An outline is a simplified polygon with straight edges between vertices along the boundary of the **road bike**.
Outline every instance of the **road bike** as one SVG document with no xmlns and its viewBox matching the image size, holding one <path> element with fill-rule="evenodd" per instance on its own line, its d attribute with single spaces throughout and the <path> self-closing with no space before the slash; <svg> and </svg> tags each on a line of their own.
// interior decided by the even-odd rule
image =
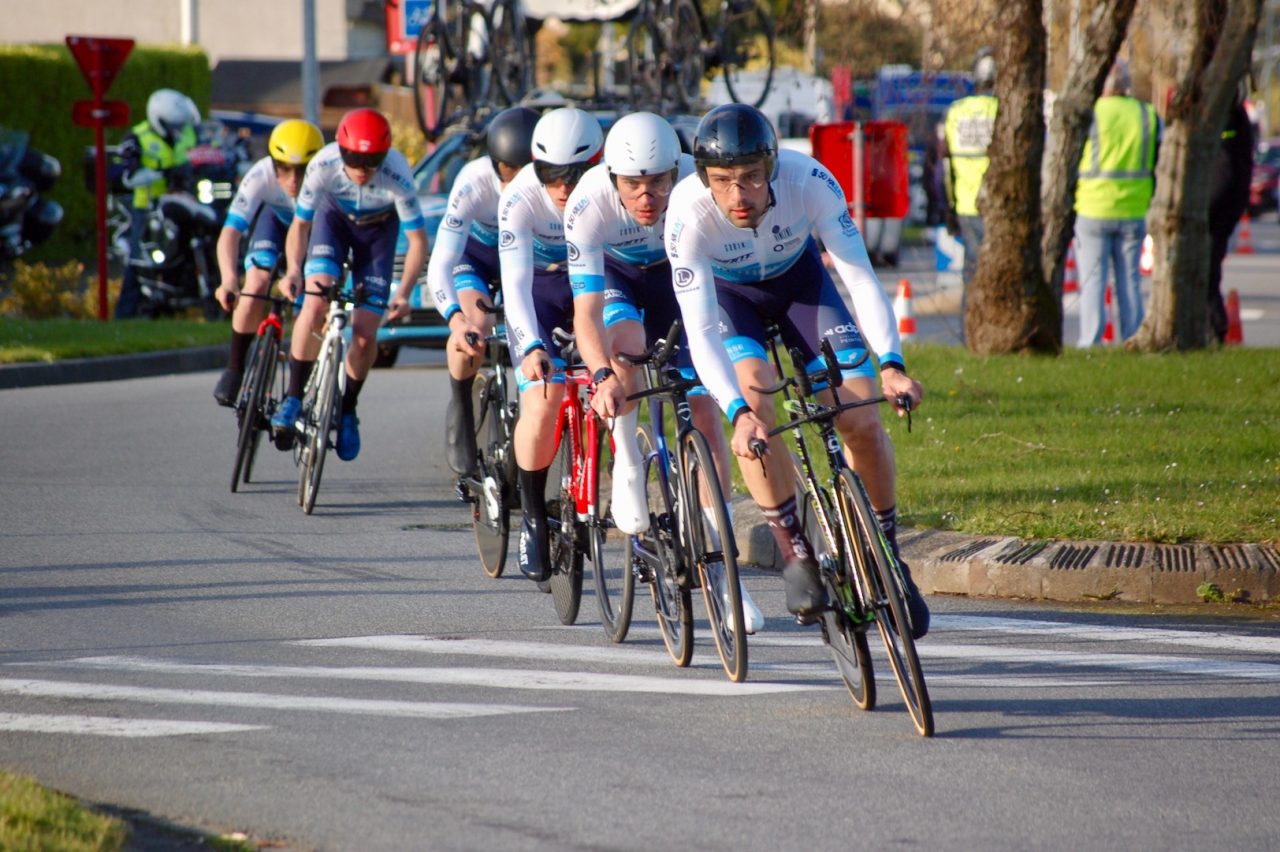
<svg viewBox="0 0 1280 852">
<path fill-rule="evenodd" d="M 299 470 L 298 504 L 308 516 L 313 513 L 328 450 L 335 445 L 341 417 L 341 406 L 347 379 L 345 365 L 348 342 L 346 330 L 360 291 L 352 292 L 347 286 L 336 284 L 304 292 L 309 295 L 318 295 L 328 300 L 327 318 L 323 329 L 319 354 L 304 389 L 300 414 L 295 426 L 294 458 Z M 295 327 L 294 333 L 308 333 Z"/>
<path fill-rule="evenodd" d="M 791 349 L 792 375 L 767 388 L 752 388 L 764 394 L 784 394 L 783 410 L 792 418 L 770 430 L 769 436 L 791 432 L 796 442 L 792 456 L 803 523 L 814 548 L 829 603 L 818 615 L 822 636 L 856 707 L 870 711 L 876 703 L 875 683 L 866 634 L 873 624 L 884 642 L 891 668 L 916 730 L 926 738 L 935 732 L 932 706 L 912 635 L 906 602 L 907 586 L 899 564 L 875 516 L 861 478 L 847 463 L 833 420 L 843 411 L 887 402 L 883 396 L 842 402 L 839 391 L 845 372 L 859 366 L 869 355 L 850 365 L 839 364 L 828 339 L 822 339 L 823 369 L 809 374 L 799 349 Z M 829 479 L 820 476 L 806 440 L 805 426 L 815 429 L 829 468 Z M 768 338 L 768 349 L 780 377 L 784 375 L 774 328 Z M 829 402 L 818 401 L 820 392 L 829 397 Z"/>
<path fill-rule="evenodd" d="M 270 432 L 270 419 L 286 392 L 286 377 L 282 365 L 287 359 L 282 347 L 283 331 L 282 311 L 290 304 L 289 300 L 276 296 L 241 293 L 239 296 L 269 301 L 271 310 L 259 324 L 254 341 L 250 347 L 241 385 L 234 406 L 238 427 L 237 447 L 231 481 L 231 492 L 236 492 L 241 483 L 248 484 L 263 432 Z"/>
<path fill-rule="evenodd" d="M 643 456 L 650 517 L 649 530 L 629 539 L 631 569 L 612 590 L 598 589 L 599 598 L 612 601 L 613 611 L 630 616 L 630 601 L 636 579 L 649 584 L 663 643 L 677 666 L 689 666 L 693 651 L 692 589 L 701 588 L 711 632 L 726 676 L 736 683 L 747 678 L 748 652 L 735 540 L 727 504 L 707 438 L 694 427 L 687 395 L 700 384 L 696 378 L 686 378 L 672 361 L 683 325 L 677 319 L 667 336 L 642 356 L 618 355 L 623 362 L 644 367 L 648 386 L 627 398 L 648 401 L 649 423 L 639 425 L 637 436 Z M 664 417 L 668 406 L 674 413 L 675 441 L 669 444 Z"/>
<path fill-rule="evenodd" d="M 532 88 L 532 50 L 519 0 L 441 0 L 433 4 L 431 14 L 419 33 L 415 54 L 413 89 L 416 112 L 421 129 L 430 142 L 437 140 L 448 125 L 479 107 L 495 102 L 514 103 Z"/>
<path fill-rule="evenodd" d="M 703 76 L 721 71 L 731 100 L 761 107 L 769 92 L 775 67 L 775 28 L 771 16 L 757 0 L 720 0 L 716 17 L 708 18 L 698 0 L 642 0 L 627 33 L 627 72 L 629 93 L 635 104 L 686 109 L 700 100 Z M 757 97 L 745 101 L 749 91 L 743 72 L 764 72 L 764 78 Z"/>
<path fill-rule="evenodd" d="M 508 550 L 511 510 L 519 507 L 518 479 L 513 442 L 514 429 L 519 404 L 511 397 L 509 371 L 511 367 L 505 332 L 501 324 L 502 309 L 500 304 L 491 307 L 480 301 L 480 310 L 495 316 L 495 330 L 486 339 L 489 366 L 481 369 L 475 376 L 472 392 L 477 454 L 475 475 L 459 477 L 457 491 L 459 498 L 471 503 L 474 535 L 483 570 L 487 576 L 498 579 L 503 573 Z"/>
</svg>

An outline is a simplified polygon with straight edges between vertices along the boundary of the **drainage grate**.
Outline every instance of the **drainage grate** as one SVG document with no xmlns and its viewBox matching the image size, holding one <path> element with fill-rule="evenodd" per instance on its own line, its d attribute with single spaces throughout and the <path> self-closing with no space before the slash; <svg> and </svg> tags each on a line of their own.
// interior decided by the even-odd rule
<svg viewBox="0 0 1280 852">
<path fill-rule="evenodd" d="M 1111 544 L 1108 549 L 1105 561 L 1106 566 L 1110 568 L 1139 568 L 1143 564 L 1146 546 L 1125 544 Z"/>
<path fill-rule="evenodd" d="M 995 540 L 977 540 L 947 553 L 941 556 L 939 560 L 946 561 L 961 561 L 989 547 L 997 541 Z"/>
<path fill-rule="evenodd" d="M 1086 546 L 1062 545 L 1054 554 L 1050 561 L 1050 567 L 1057 569 L 1075 569 L 1084 568 L 1098 551 L 1099 547 L 1095 545 Z"/>
<path fill-rule="evenodd" d="M 1195 550 L 1193 546 L 1175 545 L 1173 546 L 1162 546 L 1154 548 L 1155 565 L 1157 570 L 1167 572 L 1192 572 L 1196 570 L 1196 563 Z"/>
<path fill-rule="evenodd" d="M 1280 571 L 1280 550 L 1264 547 L 1259 547 L 1259 553 L 1263 566 L 1273 571 Z"/>
<path fill-rule="evenodd" d="M 1007 564 L 1025 564 L 1048 547 L 1049 542 L 1045 541 L 1019 542 L 1015 541 L 1010 543 L 993 558 L 997 562 Z"/>
<path fill-rule="evenodd" d="M 1209 557 L 1217 570 L 1248 570 L 1252 568 L 1248 554 L 1244 547 L 1239 545 L 1230 545 L 1208 548 Z"/>
</svg>

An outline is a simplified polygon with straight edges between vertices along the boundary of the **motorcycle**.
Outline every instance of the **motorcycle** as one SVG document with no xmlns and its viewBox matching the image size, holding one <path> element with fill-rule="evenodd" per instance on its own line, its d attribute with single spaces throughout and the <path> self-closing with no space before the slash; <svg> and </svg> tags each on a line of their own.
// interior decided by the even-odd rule
<svg viewBox="0 0 1280 852">
<path fill-rule="evenodd" d="M 50 190 L 61 174 L 61 166 L 58 160 L 31 147 L 28 132 L 0 128 L 0 261 L 12 261 L 48 238 L 63 218 L 63 209 L 57 202 L 41 196 Z"/>
</svg>

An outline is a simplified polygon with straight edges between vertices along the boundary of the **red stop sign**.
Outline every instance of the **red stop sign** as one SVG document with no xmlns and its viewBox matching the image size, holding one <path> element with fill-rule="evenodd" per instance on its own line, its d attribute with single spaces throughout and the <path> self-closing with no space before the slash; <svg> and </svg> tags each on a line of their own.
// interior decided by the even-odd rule
<svg viewBox="0 0 1280 852">
<path fill-rule="evenodd" d="M 120 38 L 104 38 L 68 35 L 65 41 L 97 98 L 101 98 L 110 86 L 135 44 L 134 39 Z"/>
</svg>

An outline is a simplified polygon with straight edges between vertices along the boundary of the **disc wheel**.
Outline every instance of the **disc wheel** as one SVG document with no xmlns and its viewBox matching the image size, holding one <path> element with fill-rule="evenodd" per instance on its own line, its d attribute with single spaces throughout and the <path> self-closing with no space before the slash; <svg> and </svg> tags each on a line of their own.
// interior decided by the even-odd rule
<svg viewBox="0 0 1280 852">
<path fill-rule="evenodd" d="M 683 521 L 689 525 L 690 543 L 699 575 L 711 632 L 726 675 L 733 683 L 746 680 L 748 665 L 748 652 L 734 537 L 714 461 L 705 437 L 696 430 L 685 435 L 685 474 L 689 487 L 690 500 Z"/>
<path fill-rule="evenodd" d="M 588 531 L 590 542 L 589 554 L 602 627 L 611 641 L 617 643 L 624 641 L 629 629 L 633 611 L 635 576 L 631 562 L 628 536 L 616 529 L 611 512 L 614 458 L 610 434 L 603 424 L 598 424 L 595 445 L 591 450 L 594 456 L 596 473 L 592 499 L 593 513 Z"/>
<path fill-rule="evenodd" d="M 876 695 L 873 668 L 866 636 L 866 632 L 872 619 L 862 609 L 854 584 L 855 566 L 848 561 L 849 550 L 842 532 L 838 527 L 839 520 L 826 490 L 817 495 L 799 488 L 797 496 L 803 528 L 815 552 L 832 607 L 821 614 L 822 635 L 832 654 L 834 662 L 855 706 L 868 711 L 875 707 Z M 834 544 L 822 526 L 818 503 L 821 499 L 825 516 L 832 525 L 830 532 L 835 538 Z M 792 463 L 796 470 L 796 483 L 805 482 L 798 458 L 792 455 Z"/>
<path fill-rule="evenodd" d="M 931 736 L 935 730 L 931 703 L 911 632 L 904 596 L 904 586 L 896 562 L 873 514 L 863 488 L 851 471 L 843 470 L 837 482 L 839 499 L 844 505 L 846 515 L 856 526 L 857 546 L 854 556 L 859 562 L 867 608 L 874 612 L 878 631 L 885 645 L 891 667 L 908 711 L 917 730 L 923 736 Z"/>
<path fill-rule="evenodd" d="M 578 525 L 573 490 L 573 445 L 572 424 L 566 421 L 562 426 L 556 455 L 548 474 L 547 514 L 550 530 L 550 558 L 552 569 L 549 584 L 557 616 L 563 625 L 575 624 L 580 609 L 583 575 L 583 556 L 579 541 Z"/>
<path fill-rule="evenodd" d="M 499 412 L 500 401 L 496 399 L 497 383 L 493 370 L 486 369 L 478 373 L 473 384 L 472 399 L 476 431 L 478 493 L 473 494 L 473 528 L 478 553 L 484 573 L 491 578 L 501 577 L 505 566 L 510 536 L 510 511 L 506 492 L 510 481 L 506 474 L 504 459 L 511 454 Z"/>
<path fill-rule="evenodd" d="M 724 7 L 720 44 L 723 75 L 728 93 L 734 102 L 749 103 L 757 109 L 763 104 L 770 90 L 775 66 L 775 32 L 773 22 L 764 8 L 751 0 L 730 0 Z M 756 98 L 748 98 L 750 93 L 745 85 L 744 71 L 763 71 L 766 76 Z"/>
<path fill-rule="evenodd" d="M 632 551 L 649 554 L 648 567 L 651 572 L 650 587 L 656 618 L 664 644 L 676 666 L 687 667 L 692 660 L 693 640 L 692 598 L 688 583 L 679 583 L 680 559 L 674 538 L 675 508 L 674 483 L 664 470 L 667 461 L 659 452 L 649 427 L 642 424 L 637 433 L 638 442 L 645 461 L 646 488 L 651 522 L 648 532 L 632 538 Z"/>
</svg>

